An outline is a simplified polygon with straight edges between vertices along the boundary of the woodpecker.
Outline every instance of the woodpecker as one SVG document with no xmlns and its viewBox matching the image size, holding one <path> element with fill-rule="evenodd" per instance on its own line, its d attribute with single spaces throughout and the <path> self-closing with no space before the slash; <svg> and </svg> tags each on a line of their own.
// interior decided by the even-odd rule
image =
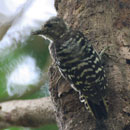
<svg viewBox="0 0 130 130">
<path fill-rule="evenodd" d="M 45 23 L 43 28 L 42 29 L 35 32 L 33 34 L 37 35 L 39 34 L 50 39 L 52 41 L 49 46 L 49 50 L 52 57 L 63 77 L 68 80 L 72 88 L 79 93 L 79 97 L 81 102 L 85 102 L 84 103 L 86 107 L 92 114 L 97 120 L 107 119 L 108 112 L 107 111 L 107 107 L 105 101 L 106 92 L 107 84 L 107 80 L 105 74 L 104 68 L 101 61 L 100 55 L 95 51 L 90 42 L 83 34 L 82 32 L 74 30 L 68 27 L 62 18 L 57 17 L 53 17 Z"/>
</svg>

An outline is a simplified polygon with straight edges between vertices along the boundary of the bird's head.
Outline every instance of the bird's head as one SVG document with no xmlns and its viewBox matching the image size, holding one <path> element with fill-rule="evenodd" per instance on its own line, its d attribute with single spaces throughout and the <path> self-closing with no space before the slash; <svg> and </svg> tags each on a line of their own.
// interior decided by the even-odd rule
<svg viewBox="0 0 130 130">
<path fill-rule="evenodd" d="M 34 35 L 43 35 L 51 39 L 52 40 L 56 40 L 57 39 L 66 32 L 67 28 L 66 24 L 64 23 L 63 19 L 56 17 L 54 17 L 52 18 L 45 23 L 42 29 L 37 31 L 33 32 Z"/>
</svg>

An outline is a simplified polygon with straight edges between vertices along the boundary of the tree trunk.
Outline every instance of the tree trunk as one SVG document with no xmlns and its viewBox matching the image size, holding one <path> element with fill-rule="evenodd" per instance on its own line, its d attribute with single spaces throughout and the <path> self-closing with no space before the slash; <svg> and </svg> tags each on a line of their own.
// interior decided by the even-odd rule
<svg viewBox="0 0 130 130">
<path fill-rule="evenodd" d="M 107 96 L 109 104 L 108 113 L 108 119 L 101 122 L 96 121 L 91 115 L 84 107 L 84 105 L 80 103 L 78 95 L 72 88 L 71 90 L 70 84 L 64 78 L 60 78 L 61 75 L 55 66 L 51 66 L 49 71 L 50 81 L 50 88 L 51 96 L 53 103 L 55 107 L 55 113 L 57 118 L 57 122 L 60 130 L 130 130 L 130 1 L 128 0 L 56 0 L 55 3 L 56 8 L 60 17 L 62 17 L 68 25 L 74 29 L 79 30 L 84 33 L 84 34 L 90 41 L 94 47 L 99 53 L 104 47 L 108 46 L 109 48 L 106 52 L 108 56 L 107 60 L 105 62 L 105 67 L 107 75 L 109 86 L 107 92 Z"/>
</svg>

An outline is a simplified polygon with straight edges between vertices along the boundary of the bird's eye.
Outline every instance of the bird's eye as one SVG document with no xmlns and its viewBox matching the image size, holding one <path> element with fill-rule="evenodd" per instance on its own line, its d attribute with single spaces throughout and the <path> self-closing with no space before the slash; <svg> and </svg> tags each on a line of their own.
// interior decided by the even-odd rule
<svg viewBox="0 0 130 130">
<path fill-rule="evenodd" d="M 46 24 L 47 27 L 52 27 L 52 24 Z"/>
</svg>

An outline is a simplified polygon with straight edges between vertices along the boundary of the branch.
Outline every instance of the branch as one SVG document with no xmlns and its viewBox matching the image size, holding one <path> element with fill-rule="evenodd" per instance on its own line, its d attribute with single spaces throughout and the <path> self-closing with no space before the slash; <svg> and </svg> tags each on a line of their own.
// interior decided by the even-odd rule
<svg viewBox="0 0 130 130">
<path fill-rule="evenodd" d="M 53 105 L 51 101 L 50 97 L 47 97 L 38 99 L 30 100 L 18 100 L 12 101 L 1 103 L 0 104 L 0 129 L 6 128 L 10 126 L 17 126 L 34 127 L 38 127 L 42 125 L 50 124 L 55 123 L 55 119 Z"/>
</svg>

